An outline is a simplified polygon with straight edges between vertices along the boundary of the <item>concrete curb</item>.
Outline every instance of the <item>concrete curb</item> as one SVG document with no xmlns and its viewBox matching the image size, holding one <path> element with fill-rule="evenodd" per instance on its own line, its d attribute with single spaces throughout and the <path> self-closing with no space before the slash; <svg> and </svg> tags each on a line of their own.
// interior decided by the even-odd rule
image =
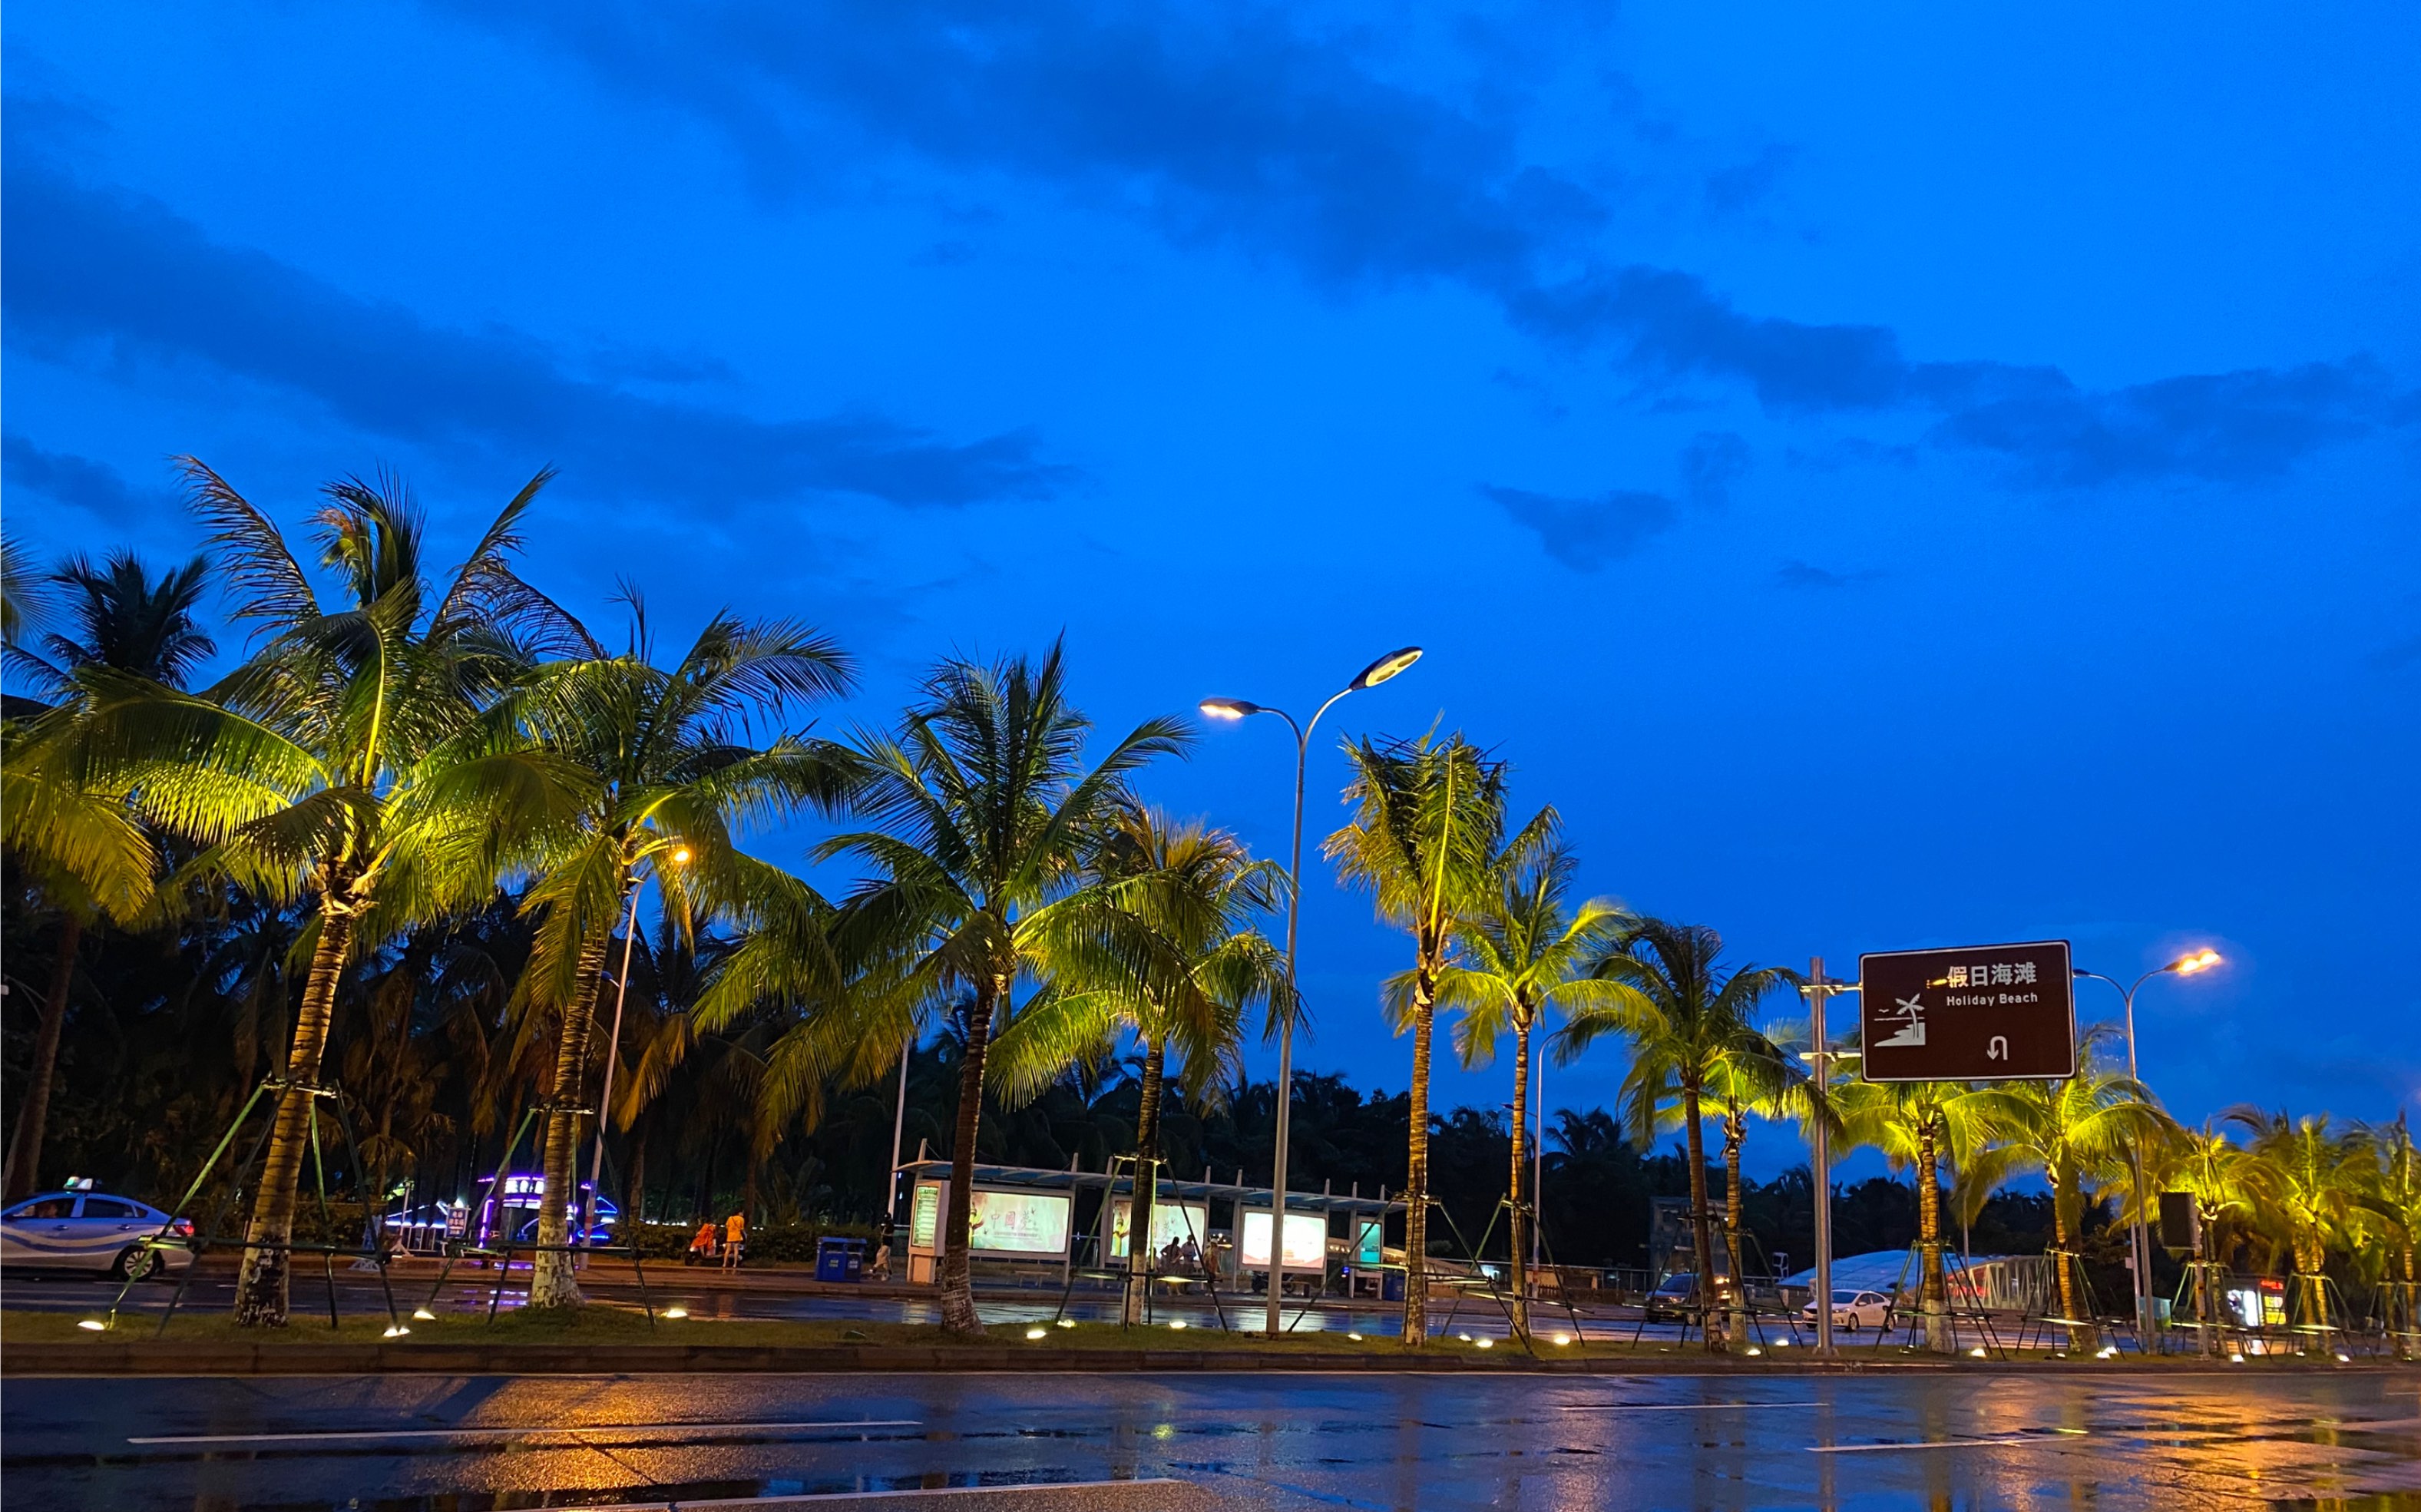
<svg viewBox="0 0 2421 1512">
<path fill-rule="evenodd" d="M 1176 1350 L 997 1347 L 621 1345 L 53 1343 L 0 1344 L 0 1374 L 10 1378 L 158 1376 L 195 1377 L 414 1374 L 466 1376 L 717 1373 L 779 1374 L 1055 1372 L 1162 1374 L 1257 1372 L 1597 1375 L 1797 1375 L 2054 1373 L 2159 1378 L 2188 1374 L 2243 1374 L 2243 1367 L 2172 1366 L 2154 1370 L 2092 1362 L 2033 1362 L 2019 1365 L 1923 1361 L 1812 1363 L 1729 1362 L 1705 1357 L 1667 1361 L 1479 1359 L 1469 1355 L 1266 1354 L 1246 1350 Z M 2382 1372 L 2413 1369 L 2383 1361 L 2349 1364 L 2272 1362 L 2257 1367 L 2263 1372 Z"/>
</svg>

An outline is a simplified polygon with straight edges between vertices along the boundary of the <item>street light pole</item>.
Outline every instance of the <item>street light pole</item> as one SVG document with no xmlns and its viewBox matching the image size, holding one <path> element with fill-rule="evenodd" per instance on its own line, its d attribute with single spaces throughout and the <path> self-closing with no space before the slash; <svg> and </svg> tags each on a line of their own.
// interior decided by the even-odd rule
<svg viewBox="0 0 2421 1512">
<path fill-rule="evenodd" d="M 2138 1338 L 2147 1354 L 2150 1354 L 2153 1331 L 2149 1234 L 2146 1219 L 2147 1197 L 2141 1141 L 2130 1141 L 2131 1181 L 2135 1211 L 2131 1236 L 2133 1299 Z M 2221 963 L 2223 957 L 2206 947 L 2141 974 L 2132 985 L 2122 985 L 2110 975 L 2072 967 L 2073 976 L 2100 980 L 2121 991 L 2130 1082 L 2139 1082 L 2133 1003 L 2137 990 L 2153 977 L 2164 974 L 2191 975 Z"/>
<path fill-rule="evenodd" d="M 1821 957 L 1812 958 L 1805 992 L 1811 1007 L 1811 1050 L 1808 1055 L 1816 1069 L 1810 1097 L 1814 1172 L 1814 1240 L 1816 1249 L 1814 1296 L 1816 1306 L 1817 1356 L 1829 1359 L 1835 1355 L 1831 1297 L 1833 1246 L 1831 1238 L 1829 1127 L 1829 1078 L 1832 1059 L 1825 1017 L 1826 999 L 1836 993 L 1858 991 L 1857 986 L 1828 981 Z"/>
<path fill-rule="evenodd" d="M 1423 654 L 1420 647 L 1403 647 L 1375 661 L 1344 688 L 1322 703 L 1308 723 L 1300 724 L 1285 710 L 1239 699 L 1217 697 L 1203 700 L 1198 707 L 1207 717 L 1233 721 L 1266 712 L 1283 719 L 1297 739 L 1298 757 L 1294 794 L 1286 949 L 1287 1003 L 1280 1021 L 1280 1041 L 1265 1332 L 1273 1339 L 1281 1333 L 1284 1217 L 1286 1208 L 1291 1095 L 1291 1036 L 1296 1005 L 1297 948 L 1301 907 L 1301 857 L 1309 738 L 1327 710 L 1347 694 L 1378 685 L 1409 668 Z M 1148 1235 L 1130 1239 L 1130 1254 L 1148 1242 Z"/>
<path fill-rule="evenodd" d="M 626 927 L 625 950 L 617 982 L 617 999 L 597 1113 L 590 1180 L 582 1200 L 580 1234 L 576 1242 L 585 1246 L 594 1226 L 596 1206 L 600 1189 L 607 1119 L 618 1056 L 618 1045 L 636 931 L 640 880 L 634 873 L 629 885 L 630 905 Z M 686 864 L 691 855 L 686 847 L 675 847 L 670 857 L 676 865 Z"/>
</svg>

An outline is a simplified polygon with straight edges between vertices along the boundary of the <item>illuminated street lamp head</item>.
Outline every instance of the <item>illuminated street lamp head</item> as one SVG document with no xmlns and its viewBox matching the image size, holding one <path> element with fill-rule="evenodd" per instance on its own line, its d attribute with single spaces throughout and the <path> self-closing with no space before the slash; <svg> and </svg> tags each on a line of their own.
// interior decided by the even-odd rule
<svg viewBox="0 0 2421 1512">
<path fill-rule="evenodd" d="M 1407 647 L 1389 653 L 1375 661 L 1355 678 L 1350 687 L 1356 691 L 1377 686 L 1405 671 L 1420 659 L 1423 653 L 1421 647 Z"/>
<path fill-rule="evenodd" d="M 685 865 L 692 860 L 692 851 L 685 846 L 677 846 L 670 853 L 670 861 L 677 865 Z"/>
<path fill-rule="evenodd" d="M 1235 721 L 1261 711 L 1258 706 L 1245 700 L 1223 697 L 1202 699 L 1198 707 L 1204 716 L 1221 720 Z"/>
<path fill-rule="evenodd" d="M 2211 968 L 2222 963 L 2223 958 L 2215 951 L 2207 947 L 2190 953 L 2171 963 L 2166 969 L 2181 975 L 2190 975 Z"/>
</svg>

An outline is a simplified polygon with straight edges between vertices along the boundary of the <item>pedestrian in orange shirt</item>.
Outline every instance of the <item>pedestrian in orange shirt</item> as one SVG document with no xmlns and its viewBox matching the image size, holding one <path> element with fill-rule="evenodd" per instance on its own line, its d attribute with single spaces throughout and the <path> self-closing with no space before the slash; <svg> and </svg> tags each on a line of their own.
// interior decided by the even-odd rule
<svg viewBox="0 0 2421 1512">
<path fill-rule="evenodd" d="M 736 1269 L 741 1262 L 745 1236 L 745 1222 L 742 1212 L 735 1210 L 726 1221 L 723 1263 L 725 1269 Z"/>
</svg>

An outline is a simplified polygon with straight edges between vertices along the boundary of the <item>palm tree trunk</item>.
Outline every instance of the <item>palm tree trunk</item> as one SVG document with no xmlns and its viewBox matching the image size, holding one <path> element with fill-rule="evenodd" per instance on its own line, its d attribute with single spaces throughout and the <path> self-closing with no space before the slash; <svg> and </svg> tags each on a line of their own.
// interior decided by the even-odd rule
<svg viewBox="0 0 2421 1512">
<path fill-rule="evenodd" d="M 1429 1101 L 1435 1001 L 1434 977 L 1426 952 L 1415 975 L 1414 1010 L 1414 1058 L 1410 1092 L 1405 1242 L 1407 1270 L 1399 1346 L 1416 1349 L 1425 1347 L 1428 1334 L 1428 1282 L 1426 1265 L 1429 1187 Z M 1273 1234 L 1273 1286 L 1275 1282 L 1281 1235 Z"/>
<path fill-rule="evenodd" d="M 284 1327 L 288 1321 L 292 1227 L 317 1082 L 333 1016 L 334 1000 L 358 912 L 369 902 L 367 895 L 348 881 L 336 880 L 322 896 L 319 936 L 297 1020 L 283 1088 L 273 1117 L 267 1154 L 258 1185 L 235 1300 L 234 1317 L 240 1327 Z"/>
<path fill-rule="evenodd" d="M 2057 1283 L 2062 1317 L 2071 1319 L 2079 1318 L 2075 1283 L 2078 1262 L 2070 1247 L 2074 1227 L 2069 1217 L 2071 1209 L 2064 1177 L 2056 1167 L 2050 1172 L 2054 1201 L 2054 1248 L 2058 1252 Z M 2088 1353 L 2097 1346 L 2097 1332 L 2088 1324 L 2070 1323 L 2066 1330 L 2070 1352 Z"/>
<path fill-rule="evenodd" d="M 47 1118 L 64 1019 L 84 927 L 82 919 L 70 911 L 63 913 L 49 992 L 45 1000 L 35 1040 L 29 1079 L 8 1151 L 5 1182 L 5 1201 L 11 1204 L 32 1193 L 37 1185 Z"/>
<path fill-rule="evenodd" d="M 1507 1209 L 1512 1321 L 1517 1334 L 1527 1336 L 1530 1328 L 1527 1296 L 1527 1272 L 1526 1224 L 1523 1205 L 1527 1143 L 1531 1021 L 1525 1017 L 1515 1018 L 1517 1053 L 1511 1111 L 1512 1126 Z"/>
<path fill-rule="evenodd" d="M 1732 1303 L 1731 1333 L 1736 1337 L 1748 1337 L 1742 1241 L 1744 1203 L 1742 1162 L 1745 1133 L 1745 1113 L 1735 1107 L 1726 1109 L 1724 1118 L 1724 1155 L 1726 1174 L 1726 1249 L 1730 1270 L 1726 1291 Z"/>
<path fill-rule="evenodd" d="M 1920 1130 L 1918 1142 L 1918 1188 L 1921 1260 L 1920 1306 L 1923 1314 L 1926 1348 L 1935 1352 L 1949 1353 L 1953 1348 L 1947 1311 L 1942 1249 L 1937 1134 L 1929 1122 Z"/>
<path fill-rule="evenodd" d="M 564 1013 L 542 1151 L 542 1185 L 528 1307 L 533 1309 L 579 1306 L 584 1302 L 570 1250 L 570 1211 L 577 1198 L 577 1168 L 586 1074 L 597 1000 L 612 931 L 608 929 L 583 941 L 572 999 Z"/>
<path fill-rule="evenodd" d="M 939 1286 L 943 1325 L 947 1333 L 960 1337 L 982 1337 L 986 1332 L 972 1301 L 970 1254 L 973 1168 L 979 1128 L 984 1069 L 994 1014 L 1010 990 L 1011 975 L 1002 973 L 979 994 L 967 1022 L 965 1053 L 961 1068 Z"/>
<path fill-rule="evenodd" d="M 1695 1265 L 1695 1304 L 1700 1314 L 1706 1348 L 1714 1354 L 1727 1352 L 1728 1345 L 1725 1321 L 1716 1307 L 1717 1288 L 1714 1275 L 1711 1224 L 1705 1172 L 1699 1089 L 1695 1082 L 1683 1083 L 1686 1153 L 1688 1158 Z"/>
<path fill-rule="evenodd" d="M 1148 1288 L 1152 1256 L 1152 1217 L 1156 1197 L 1160 1109 L 1164 1084 L 1164 1045 L 1157 1040 L 1147 1040 L 1137 1126 L 1137 1151 L 1128 1232 L 1128 1276 L 1122 1310 L 1122 1325 L 1132 1326 L 1143 1322 L 1143 1303 Z"/>
</svg>

